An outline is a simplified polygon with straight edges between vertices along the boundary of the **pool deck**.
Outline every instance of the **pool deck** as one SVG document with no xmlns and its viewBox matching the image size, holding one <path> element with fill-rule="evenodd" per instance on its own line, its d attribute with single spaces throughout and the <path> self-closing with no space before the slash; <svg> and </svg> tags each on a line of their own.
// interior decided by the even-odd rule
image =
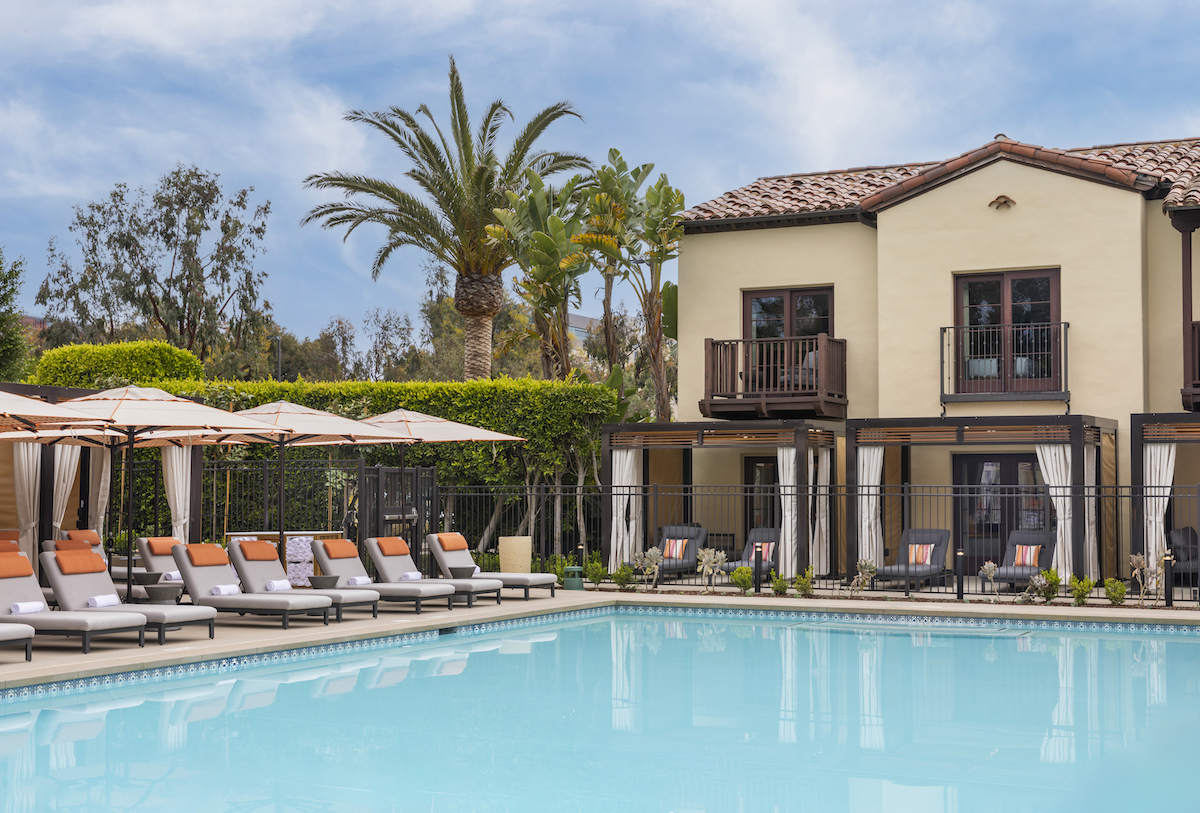
<svg viewBox="0 0 1200 813">
<path fill-rule="evenodd" d="M 283 630 L 278 619 L 220 614 L 215 639 L 209 640 L 206 627 L 195 626 L 168 633 L 167 643 L 160 647 L 150 634 L 144 648 L 138 648 L 134 635 L 126 634 L 94 638 L 90 655 L 81 654 L 79 638 L 35 637 L 33 662 L 25 663 L 23 648 L 0 648 L 0 689 L 201 661 L 525 617 L 535 615 L 615 605 L 757 610 L 783 610 L 1021 620 L 1077 621 L 1107 623 L 1200 625 L 1200 611 L 1195 608 L 1070 607 L 1063 600 L 1052 606 L 1001 603 L 907 600 L 901 595 L 867 599 L 744 597 L 727 594 L 620 593 L 613 591 L 558 591 L 553 599 L 544 591 L 535 591 L 528 602 L 520 599 L 518 591 L 506 591 L 502 605 L 484 599 L 471 609 L 458 605 L 453 611 L 429 606 L 418 617 L 408 605 L 380 605 L 380 617 L 373 620 L 368 612 L 347 612 L 344 622 L 323 626 L 319 619 L 294 618 L 289 630 Z"/>
</svg>

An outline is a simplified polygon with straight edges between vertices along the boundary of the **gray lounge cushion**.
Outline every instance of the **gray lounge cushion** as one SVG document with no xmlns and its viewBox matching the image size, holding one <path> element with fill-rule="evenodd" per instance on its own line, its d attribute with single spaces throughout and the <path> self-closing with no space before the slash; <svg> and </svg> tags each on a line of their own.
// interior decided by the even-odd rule
<svg viewBox="0 0 1200 813">
<path fill-rule="evenodd" d="M 187 546 L 176 546 L 171 551 L 193 603 L 218 609 L 235 610 L 241 609 L 280 612 L 285 610 L 295 612 L 322 609 L 332 606 L 332 600 L 326 596 L 299 594 L 289 591 L 285 593 L 250 594 L 242 593 L 230 596 L 213 596 L 210 591 L 215 585 L 235 583 L 237 579 L 235 572 L 228 564 L 199 567 L 193 566 L 187 553 Z"/>
<path fill-rule="evenodd" d="M 274 580 L 287 580 L 287 575 L 281 563 L 277 558 L 269 560 L 249 560 L 243 555 L 240 541 L 232 541 L 228 543 L 227 551 L 234 566 L 242 580 L 243 589 L 250 593 L 276 595 L 266 590 L 267 582 Z M 350 606 L 366 604 L 373 604 L 379 600 L 379 593 L 369 588 L 355 589 L 309 590 L 300 591 L 305 595 L 326 596 L 331 600 L 333 605 Z M 289 593 L 294 591 L 282 591 Z"/>
<path fill-rule="evenodd" d="M 689 540 L 683 558 L 664 558 L 659 567 L 659 572 L 663 575 L 684 572 L 695 572 L 697 563 L 698 550 L 706 544 L 708 536 L 707 530 L 701 526 L 695 525 L 667 525 L 660 528 L 657 545 L 662 551 L 667 538 L 685 538 Z"/>
<path fill-rule="evenodd" d="M 22 640 L 33 637 L 35 631 L 33 627 L 16 621 L 4 624 L 0 624 L 0 641 L 5 641 Z"/>
<path fill-rule="evenodd" d="M 156 555 L 151 552 L 148 538 L 140 537 L 135 540 L 135 544 L 142 562 L 146 571 L 165 573 L 178 569 L 171 554 Z"/>
<path fill-rule="evenodd" d="M 366 543 L 368 552 L 379 576 L 379 581 L 387 583 L 401 583 L 400 578 L 404 572 L 420 572 L 410 554 L 394 556 L 383 556 L 376 538 L 367 538 Z M 404 584 L 429 583 L 452 586 L 456 593 L 484 593 L 498 590 L 505 586 L 498 579 L 477 577 L 472 579 L 428 579 L 404 582 Z"/>
<path fill-rule="evenodd" d="M 453 595 L 455 591 L 451 585 L 430 580 L 390 583 L 373 582 L 369 585 L 358 587 L 352 587 L 345 584 L 347 578 L 368 576 L 365 568 L 358 556 L 333 559 L 327 555 L 323 540 L 313 540 L 311 544 L 315 559 L 323 574 L 338 576 L 338 588 L 347 590 L 370 589 L 384 598 L 399 599 L 428 598 Z"/>
<path fill-rule="evenodd" d="M 1055 540 L 1044 530 L 1016 530 L 1011 532 L 1007 541 L 1004 559 L 994 577 L 994 581 L 1011 583 L 1026 582 L 1034 575 L 1053 566 Z M 1015 566 L 1016 547 L 1033 545 L 1041 546 L 1038 566 Z"/>
<path fill-rule="evenodd" d="M 468 550 L 459 550 L 447 551 L 443 549 L 437 534 L 428 534 L 427 545 L 433 553 L 442 574 L 447 579 L 452 578 L 451 568 L 474 567 L 476 563 Z M 490 572 L 477 574 L 476 579 L 499 580 L 504 587 L 550 587 L 557 584 L 557 575 L 549 573 L 514 573 Z"/>
<path fill-rule="evenodd" d="M 136 612 L 114 612 L 103 614 L 45 610 L 39 613 L 11 615 L 11 605 L 18 602 L 44 602 L 42 591 L 35 577 L 29 576 L 0 579 L 0 622 L 29 625 L 36 630 L 73 631 L 81 632 L 146 626 L 146 617 Z"/>
<path fill-rule="evenodd" d="M 942 529 L 910 529 L 903 532 L 897 552 L 897 564 L 881 566 L 877 569 L 876 579 L 923 579 L 947 572 L 945 561 L 950 539 L 950 531 Z M 914 545 L 934 545 L 931 554 L 930 562 L 926 565 L 913 565 L 907 564 L 910 548 Z"/>
</svg>

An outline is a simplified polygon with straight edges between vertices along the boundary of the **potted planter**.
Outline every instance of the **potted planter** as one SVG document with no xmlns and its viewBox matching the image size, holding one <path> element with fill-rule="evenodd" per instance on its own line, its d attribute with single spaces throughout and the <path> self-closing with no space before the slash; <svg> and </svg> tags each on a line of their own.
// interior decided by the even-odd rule
<svg viewBox="0 0 1200 813">
<path fill-rule="evenodd" d="M 532 536 L 508 536 L 499 538 L 499 572 L 514 573 L 531 573 L 532 555 Z"/>
</svg>

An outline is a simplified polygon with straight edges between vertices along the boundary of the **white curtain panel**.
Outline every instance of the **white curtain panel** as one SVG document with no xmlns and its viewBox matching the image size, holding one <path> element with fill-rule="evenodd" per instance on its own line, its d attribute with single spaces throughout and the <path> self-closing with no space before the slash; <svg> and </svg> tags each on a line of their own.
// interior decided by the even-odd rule
<svg viewBox="0 0 1200 813">
<path fill-rule="evenodd" d="M 88 527 L 103 536 L 105 519 L 110 495 L 111 475 L 111 451 L 107 448 L 93 448 L 90 452 L 89 501 Z"/>
<path fill-rule="evenodd" d="M 71 491 L 78 473 L 81 447 L 73 445 L 57 445 L 55 449 L 55 462 L 52 504 L 52 538 L 57 540 L 63 525 Z"/>
<path fill-rule="evenodd" d="M 635 553 L 641 550 L 641 528 L 642 500 L 634 493 L 641 484 L 641 449 L 618 449 L 612 451 L 612 536 L 610 548 L 609 567 L 610 572 L 618 569 L 622 564 L 630 561 Z"/>
<path fill-rule="evenodd" d="M 798 519 L 797 456 L 795 446 L 782 446 L 777 448 L 778 481 L 781 500 L 781 527 L 779 536 L 780 552 L 779 564 L 781 576 L 789 579 L 795 576 L 797 568 L 797 523 Z"/>
<path fill-rule="evenodd" d="M 1087 560 L 1087 567 L 1086 576 L 1097 581 L 1100 573 L 1099 564 L 1097 524 L 1097 506 L 1096 467 L 1097 447 L 1090 445 L 1084 447 L 1084 463 L 1085 505 Z"/>
<path fill-rule="evenodd" d="M 813 528 L 810 537 L 810 560 L 815 574 L 826 575 L 830 570 L 829 507 L 829 490 L 832 455 L 833 449 L 824 447 L 819 450 L 816 479 L 816 507 Z"/>
<path fill-rule="evenodd" d="M 1072 519 L 1070 446 L 1058 444 L 1040 444 L 1035 447 L 1039 463 L 1057 518 L 1057 527 L 1055 551 L 1053 564 L 1065 585 L 1068 581 L 1073 572 L 1072 545 Z"/>
<path fill-rule="evenodd" d="M 1074 652 L 1072 639 L 1059 637 L 1057 654 L 1058 666 L 1058 699 L 1052 712 L 1051 727 L 1044 737 L 1040 752 L 1040 760 L 1045 763 L 1067 764 L 1075 762 L 1074 699 Z"/>
<path fill-rule="evenodd" d="M 782 661 L 782 681 L 778 741 L 782 743 L 795 743 L 797 739 L 796 721 L 797 715 L 797 696 L 798 670 L 796 660 L 796 628 L 790 626 L 783 629 L 779 637 Z"/>
<path fill-rule="evenodd" d="M 37 527 L 39 518 L 41 445 L 31 443 L 13 443 L 15 493 L 20 535 L 19 542 L 21 549 L 31 560 L 36 561 L 38 552 Z"/>
<path fill-rule="evenodd" d="M 190 501 L 191 447 L 163 446 L 162 451 L 162 468 L 165 491 L 171 514 L 172 537 L 188 544 L 188 531 L 190 516 Z"/>
<path fill-rule="evenodd" d="M 882 566 L 884 562 L 883 537 L 880 510 L 879 488 L 881 484 L 884 459 L 884 446 L 860 446 L 858 450 L 858 479 L 859 493 L 857 498 L 859 549 L 858 557 L 872 560 L 878 566 Z"/>
<path fill-rule="evenodd" d="M 1174 479 L 1176 452 L 1176 444 L 1150 443 L 1143 446 L 1143 472 L 1145 503 L 1145 550 L 1147 566 L 1155 566 L 1166 547 L 1165 532 L 1165 515 L 1170 502 L 1171 487 Z M 1153 588 L 1157 585 L 1146 585 Z"/>
</svg>

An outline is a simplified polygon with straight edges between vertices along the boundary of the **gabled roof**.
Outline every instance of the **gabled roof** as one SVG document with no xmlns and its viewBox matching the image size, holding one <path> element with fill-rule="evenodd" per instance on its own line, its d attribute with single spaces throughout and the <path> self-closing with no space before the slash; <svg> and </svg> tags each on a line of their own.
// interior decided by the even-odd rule
<svg viewBox="0 0 1200 813">
<path fill-rule="evenodd" d="M 712 221 L 763 220 L 861 214 L 876 211 L 995 160 L 1008 159 L 1147 193 L 1166 191 L 1164 209 L 1200 207 L 1200 138 L 1098 146 L 1067 150 L 1050 149 L 1014 141 L 1001 136 L 982 147 L 946 161 L 858 168 L 838 171 L 767 177 L 687 210 L 684 220 L 697 225 Z"/>
</svg>

